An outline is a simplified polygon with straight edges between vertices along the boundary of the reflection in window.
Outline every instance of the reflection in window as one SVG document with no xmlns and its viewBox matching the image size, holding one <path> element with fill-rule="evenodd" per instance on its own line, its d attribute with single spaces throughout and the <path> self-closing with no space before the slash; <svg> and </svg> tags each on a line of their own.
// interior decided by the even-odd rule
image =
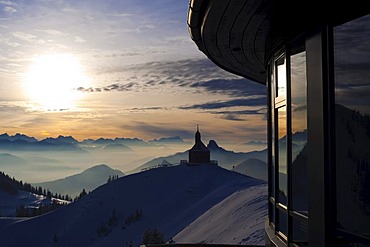
<svg viewBox="0 0 370 247">
<path fill-rule="evenodd" d="M 306 68 L 306 52 L 302 52 L 291 56 L 291 129 L 292 133 L 291 138 L 291 162 L 290 166 L 291 176 L 291 209 L 298 212 L 303 215 L 308 215 L 308 192 L 307 169 L 307 91 Z M 295 215 L 292 220 L 292 228 L 293 242 L 299 245 L 303 246 L 307 244 L 307 219 Z"/>
<path fill-rule="evenodd" d="M 302 219 L 298 217 L 294 217 L 292 218 L 293 228 L 293 242 L 298 245 L 301 246 L 307 246 L 307 242 L 308 236 L 307 237 L 308 231 L 308 225 L 306 220 L 302 220 Z"/>
<path fill-rule="evenodd" d="M 270 196 L 274 198 L 275 200 L 275 117 L 274 110 L 275 112 L 274 103 L 274 98 L 275 98 L 274 94 L 274 90 L 273 75 L 271 75 L 271 84 L 272 86 L 270 88 L 271 92 L 270 97 L 271 105 L 270 109 L 271 119 L 271 127 L 270 125 L 271 131 L 270 135 L 271 141 L 271 156 L 269 172 L 270 172 L 269 183 L 269 190 Z M 275 224 L 275 205 L 270 202 L 271 203 L 271 207 L 269 208 L 270 212 L 270 221 Z"/>
<path fill-rule="evenodd" d="M 278 214 L 278 218 L 279 222 L 278 223 L 278 231 L 281 232 L 286 238 L 288 231 L 288 217 L 286 212 L 281 210 L 277 210 Z"/>
<path fill-rule="evenodd" d="M 307 92 L 306 69 L 306 55 L 304 51 L 295 55 L 291 56 L 291 113 L 292 135 L 291 139 L 292 155 L 291 159 L 292 161 L 291 165 L 292 187 L 292 209 L 301 213 L 302 214 L 307 214 L 308 208 L 307 189 L 308 191 L 307 182 L 307 126 Z"/>
<path fill-rule="evenodd" d="M 285 99 L 286 91 L 287 80 L 286 79 L 286 68 L 285 61 L 284 57 L 275 62 L 277 63 L 277 94 L 276 96 L 282 99 Z"/>
<path fill-rule="evenodd" d="M 287 119 L 286 118 L 286 106 L 285 106 L 278 108 L 278 143 L 278 160 L 279 180 L 278 178 L 279 184 L 279 189 L 278 202 L 287 205 L 287 152 L 286 135 L 287 131 L 286 129 L 287 125 L 286 123 Z"/>
<path fill-rule="evenodd" d="M 370 44 L 369 40 L 370 34 L 370 14 L 358 19 L 334 28 L 335 91 L 336 115 L 335 123 L 336 129 L 336 161 L 337 183 L 337 221 L 338 227 L 352 233 L 369 238 L 370 234 L 370 130 Z"/>
</svg>

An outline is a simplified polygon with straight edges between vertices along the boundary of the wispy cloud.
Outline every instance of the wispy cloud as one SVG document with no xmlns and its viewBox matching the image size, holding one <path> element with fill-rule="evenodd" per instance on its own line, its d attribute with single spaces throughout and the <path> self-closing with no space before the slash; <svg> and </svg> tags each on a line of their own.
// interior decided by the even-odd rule
<svg viewBox="0 0 370 247">
<path fill-rule="evenodd" d="M 115 83 L 102 87 L 91 87 L 87 88 L 81 87 L 77 88 L 78 91 L 85 92 L 102 92 L 119 91 L 132 91 L 135 86 L 137 85 L 136 83 L 132 83 L 120 84 Z"/>
<path fill-rule="evenodd" d="M 130 124 L 125 125 L 120 127 L 123 129 L 133 131 L 147 135 L 151 136 L 150 135 L 158 137 L 180 136 L 183 138 L 190 138 L 194 136 L 194 132 L 180 128 L 173 127 L 173 125 L 165 122 L 161 123 L 153 123 L 151 124 L 144 122 L 135 121 Z"/>
<path fill-rule="evenodd" d="M 264 97 L 259 97 L 257 98 L 236 99 L 235 99 L 224 101 L 217 101 L 204 103 L 200 104 L 196 104 L 188 106 L 183 106 L 179 108 L 182 109 L 187 110 L 192 109 L 196 109 L 209 110 L 225 108 L 234 107 L 247 106 L 251 107 L 252 106 L 265 106 L 266 104 L 266 98 Z"/>
<path fill-rule="evenodd" d="M 252 96 L 257 97 L 266 95 L 266 87 L 262 85 L 234 75 L 226 72 L 216 66 L 208 60 L 204 59 L 185 59 L 185 60 L 154 62 L 123 66 L 116 66 L 104 67 L 95 69 L 98 76 L 105 77 L 109 76 L 113 80 L 118 80 L 123 83 L 114 82 L 115 86 L 111 88 L 110 84 L 102 87 L 96 87 L 96 90 L 92 88 L 88 89 L 82 88 L 78 89 L 86 92 L 121 91 L 127 91 L 136 89 L 133 86 L 127 87 L 127 81 L 144 89 L 159 90 L 165 86 L 170 87 L 174 90 L 184 90 L 202 93 L 222 94 L 234 97 L 245 97 Z M 114 54 L 106 54 L 111 58 L 119 58 L 119 56 L 137 56 L 135 52 L 128 53 Z"/>
<path fill-rule="evenodd" d="M 133 16 L 133 14 L 127 13 L 111 13 L 107 14 L 108 16 L 115 17 L 129 17 Z"/>
<path fill-rule="evenodd" d="M 16 2 L 8 1 L 0 1 L 0 4 L 13 6 L 17 6 L 18 4 Z"/>
<path fill-rule="evenodd" d="M 87 41 L 85 39 L 79 36 L 74 36 L 74 41 L 77 43 L 84 43 Z"/>
<path fill-rule="evenodd" d="M 15 42 L 7 38 L 1 37 L 1 33 L 0 35 L 0 43 L 1 43 L 14 48 L 17 47 L 18 47 L 21 45 L 17 42 Z"/>
<path fill-rule="evenodd" d="M 265 96 L 266 94 L 266 88 L 262 85 L 250 81 L 246 79 L 214 79 L 200 82 L 196 82 L 189 85 L 190 87 L 197 88 L 202 88 L 210 92 L 215 93 L 226 93 L 235 96 Z"/>
<path fill-rule="evenodd" d="M 39 31 L 52 35 L 59 36 L 66 36 L 69 34 L 62 31 L 55 29 L 40 29 L 42 30 L 36 30 Z"/>
<path fill-rule="evenodd" d="M 165 110 L 169 110 L 169 108 L 167 107 L 159 107 L 155 106 L 153 107 L 135 107 L 128 110 L 131 112 L 141 112 L 152 111 Z"/>
<path fill-rule="evenodd" d="M 2 9 L 6 12 L 12 13 L 16 13 L 17 11 L 17 9 L 13 7 L 9 6 L 5 7 Z"/>
<path fill-rule="evenodd" d="M 47 43 L 44 40 L 40 39 L 39 40 L 36 36 L 29 33 L 19 32 L 12 32 L 13 36 L 21 40 L 26 41 L 32 43 L 42 44 Z"/>
</svg>

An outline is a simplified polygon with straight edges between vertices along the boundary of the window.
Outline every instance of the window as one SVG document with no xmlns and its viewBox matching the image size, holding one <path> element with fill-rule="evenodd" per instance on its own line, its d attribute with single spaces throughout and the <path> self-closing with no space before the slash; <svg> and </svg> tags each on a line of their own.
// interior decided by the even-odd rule
<svg viewBox="0 0 370 247">
<path fill-rule="evenodd" d="M 269 115 L 270 113 L 269 122 L 269 129 L 268 127 L 269 132 L 268 136 L 269 144 L 269 167 L 268 171 L 269 175 L 269 199 L 270 197 L 269 204 L 269 220 L 271 225 L 275 226 L 275 119 L 274 115 L 275 109 L 275 95 L 274 84 L 275 86 L 274 80 L 273 73 L 269 73 L 270 75 L 270 80 L 268 84 L 269 95 Z"/>
<path fill-rule="evenodd" d="M 290 168 L 291 180 L 291 207 L 293 219 L 292 220 L 292 232 L 293 242 L 300 245 L 304 245 L 307 243 L 308 197 L 307 164 L 307 90 L 306 67 L 306 52 L 304 51 L 290 56 L 290 60 L 291 82 L 290 86 L 291 90 L 291 160 Z"/>
<path fill-rule="evenodd" d="M 344 246 L 366 246 L 356 243 L 370 244 L 370 148 L 370 54 L 370 14 L 334 28 L 333 32 L 334 36 L 334 65 L 335 87 L 335 112 L 336 116 L 335 120 L 336 134 L 335 138 L 336 158 L 337 224 L 339 236 L 339 242 Z"/>
<path fill-rule="evenodd" d="M 270 164 L 269 168 L 270 180 L 270 222 L 274 223 L 276 233 L 284 242 L 293 243 L 299 246 L 307 246 L 307 229 L 308 211 L 307 188 L 307 92 L 306 69 L 306 53 L 301 49 L 299 53 L 295 53 L 286 58 L 285 54 L 278 56 L 275 60 L 271 69 L 270 84 L 270 138 Z"/>
</svg>

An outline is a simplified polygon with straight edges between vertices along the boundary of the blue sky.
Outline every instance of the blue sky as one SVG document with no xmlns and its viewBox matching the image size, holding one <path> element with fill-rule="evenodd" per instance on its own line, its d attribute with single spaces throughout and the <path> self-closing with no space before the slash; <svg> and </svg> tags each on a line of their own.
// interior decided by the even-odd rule
<svg viewBox="0 0 370 247">
<path fill-rule="evenodd" d="M 72 135 L 78 139 L 105 137 L 138 137 L 146 140 L 150 139 L 180 135 L 185 139 L 192 139 L 196 124 L 201 126 L 203 136 L 215 139 L 222 143 L 238 144 L 250 141 L 264 141 L 266 134 L 265 113 L 266 109 L 265 87 L 219 69 L 200 52 L 190 38 L 186 23 L 189 0 L 114 1 L 60 0 L 35 0 L 9 1 L 0 1 L 0 129 L 11 134 L 19 132 L 41 138 L 60 135 Z M 72 99 L 62 94 L 68 89 L 61 87 L 68 84 L 76 97 Z M 44 102 L 60 99 L 69 100 L 68 104 L 59 106 L 56 101 L 52 106 Z"/>
</svg>

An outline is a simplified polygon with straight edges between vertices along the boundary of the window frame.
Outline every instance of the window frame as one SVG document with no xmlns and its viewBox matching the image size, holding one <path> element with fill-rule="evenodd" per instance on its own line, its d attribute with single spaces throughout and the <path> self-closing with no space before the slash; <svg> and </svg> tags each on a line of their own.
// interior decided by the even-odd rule
<svg viewBox="0 0 370 247">
<path fill-rule="evenodd" d="M 293 242 L 293 219 L 304 222 L 308 226 L 308 215 L 304 215 L 299 212 L 292 209 L 290 199 L 292 198 L 291 179 L 292 138 L 291 103 L 291 63 L 290 56 L 306 50 L 300 41 L 301 46 L 294 46 L 293 49 L 288 46 L 276 53 L 268 67 L 269 74 L 268 75 L 269 114 L 268 123 L 269 157 L 269 169 L 268 173 L 269 177 L 269 187 L 273 183 L 274 193 L 273 195 L 269 189 L 269 224 L 275 232 L 275 236 L 286 245 L 301 246 Z M 279 194 L 279 159 L 278 116 L 279 118 L 278 111 L 282 107 L 286 107 L 286 149 L 287 181 L 287 204 L 285 205 L 279 202 L 278 198 Z M 284 60 L 286 77 L 286 90 L 285 95 L 278 95 L 277 97 L 278 85 L 277 66 L 281 64 L 281 60 Z M 287 214 L 287 230 L 286 234 L 280 231 L 279 220 L 281 213 Z M 308 238 L 307 241 L 302 244 L 304 246 L 308 245 Z M 270 171 L 273 167 L 274 172 Z M 275 157 L 271 157 L 273 153 Z"/>
</svg>

